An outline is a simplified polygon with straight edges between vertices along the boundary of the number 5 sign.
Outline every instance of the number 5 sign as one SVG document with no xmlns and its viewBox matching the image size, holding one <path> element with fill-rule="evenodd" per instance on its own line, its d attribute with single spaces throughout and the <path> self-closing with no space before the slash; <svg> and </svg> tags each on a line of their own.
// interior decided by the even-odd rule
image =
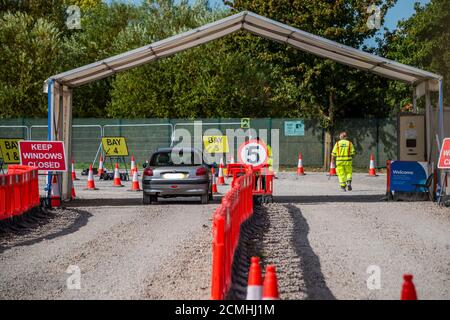
<svg viewBox="0 0 450 320">
<path fill-rule="evenodd" d="M 253 139 L 244 143 L 239 147 L 238 152 L 238 159 L 240 163 L 251 165 L 255 168 L 260 168 L 267 164 L 268 158 L 268 149 L 266 145 L 260 140 Z"/>
</svg>

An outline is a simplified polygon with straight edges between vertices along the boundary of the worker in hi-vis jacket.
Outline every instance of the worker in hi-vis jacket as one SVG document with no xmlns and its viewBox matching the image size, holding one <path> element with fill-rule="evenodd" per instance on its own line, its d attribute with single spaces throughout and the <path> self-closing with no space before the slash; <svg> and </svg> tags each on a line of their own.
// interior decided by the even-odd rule
<svg viewBox="0 0 450 320">
<path fill-rule="evenodd" d="M 352 180 L 352 168 L 353 158 L 355 155 L 355 149 L 353 143 L 348 140 L 347 132 L 340 132 L 340 141 L 337 141 L 332 151 L 332 160 L 336 165 L 336 171 L 342 191 L 352 191 L 352 186 L 351 184 Z"/>
</svg>

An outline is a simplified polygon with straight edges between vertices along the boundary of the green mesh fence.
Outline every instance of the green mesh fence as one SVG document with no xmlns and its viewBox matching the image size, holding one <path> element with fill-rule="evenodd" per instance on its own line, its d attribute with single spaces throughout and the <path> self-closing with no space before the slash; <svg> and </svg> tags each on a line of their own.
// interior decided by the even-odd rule
<svg viewBox="0 0 450 320">
<path fill-rule="evenodd" d="M 101 136 L 122 136 L 126 138 L 130 155 L 134 155 L 138 164 L 145 162 L 151 153 L 161 147 L 167 147 L 171 145 L 173 131 L 183 129 L 190 134 L 185 142 L 198 145 L 202 143 L 202 134 L 217 135 L 210 129 L 218 129 L 224 136 L 228 131 L 240 129 L 240 119 L 198 119 L 201 123 L 201 134 L 195 139 L 195 131 L 199 131 L 200 125 L 195 126 L 193 120 L 179 119 L 73 119 L 73 155 L 76 162 L 92 162 L 100 152 Z M 277 119 L 261 118 L 251 120 L 251 128 L 257 131 L 259 136 L 269 144 L 274 146 L 276 141 L 272 141 L 271 130 L 278 130 L 279 144 L 279 165 L 293 167 L 297 166 L 298 152 L 302 153 L 304 166 L 315 167 L 321 167 L 323 163 L 324 151 L 323 143 L 325 134 L 316 120 L 304 120 L 304 135 L 292 136 L 285 135 L 285 121 L 295 121 L 303 119 Z M 334 140 L 341 130 L 348 131 L 350 139 L 354 142 L 357 152 L 354 162 L 355 167 L 366 168 L 369 163 L 370 154 L 374 153 L 377 166 L 381 167 L 385 165 L 387 159 L 396 159 L 397 144 L 396 119 L 346 119 L 338 122 L 336 127 Z M 47 140 L 47 119 L 0 119 L 0 138 L 30 138 L 34 140 Z M 226 159 L 232 157 L 237 160 L 237 148 L 235 145 L 234 152 L 227 155 Z M 259 130 L 267 129 L 267 137 Z M 234 145 L 238 142 L 234 138 Z M 129 162 L 130 156 L 125 160 Z"/>
</svg>

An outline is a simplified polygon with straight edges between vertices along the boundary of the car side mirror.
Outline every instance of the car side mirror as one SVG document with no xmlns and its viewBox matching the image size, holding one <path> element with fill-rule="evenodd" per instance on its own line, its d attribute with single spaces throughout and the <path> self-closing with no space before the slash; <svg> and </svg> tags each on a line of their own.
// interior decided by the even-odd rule
<svg viewBox="0 0 450 320">
<path fill-rule="evenodd" d="M 148 165 L 148 163 L 146 162 L 142 164 L 142 167 L 145 169 Z"/>
</svg>

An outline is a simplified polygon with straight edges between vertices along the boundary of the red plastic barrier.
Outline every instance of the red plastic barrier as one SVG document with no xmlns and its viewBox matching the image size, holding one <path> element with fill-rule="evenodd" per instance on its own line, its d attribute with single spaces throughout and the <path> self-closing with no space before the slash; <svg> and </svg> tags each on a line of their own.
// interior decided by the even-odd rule
<svg viewBox="0 0 450 320">
<path fill-rule="evenodd" d="M 253 173 L 250 167 L 246 167 L 244 175 L 236 178 L 230 191 L 222 198 L 222 202 L 215 212 L 213 222 L 213 264 L 212 277 L 211 298 L 214 300 L 224 299 L 231 285 L 231 269 L 233 262 L 233 258 L 239 239 L 241 224 L 253 214 Z"/>
<path fill-rule="evenodd" d="M 232 177 L 237 173 L 244 172 L 245 170 L 248 166 L 242 163 L 231 163 L 227 165 L 227 178 Z"/>
<path fill-rule="evenodd" d="M 6 175 L 6 179 L 7 187 L 5 196 L 6 204 L 6 210 L 7 218 L 9 218 L 13 216 L 14 212 L 14 207 L 15 201 L 13 185 L 14 180 L 14 176 L 12 175 Z"/>
<path fill-rule="evenodd" d="M 21 214 L 22 208 L 21 195 L 22 183 L 21 174 L 13 174 L 13 182 L 14 202 L 14 210 L 13 214 L 14 216 L 19 215 Z"/>
<path fill-rule="evenodd" d="M 256 195 L 272 195 L 273 193 L 273 183 L 274 175 L 273 171 L 269 170 L 268 165 L 264 167 L 259 169 L 254 170 L 254 174 L 256 183 L 254 185 L 253 194 Z"/>
<path fill-rule="evenodd" d="M 33 169 L 32 171 L 31 169 L 31 183 L 30 181 L 31 189 L 31 202 L 33 207 L 40 205 L 39 188 L 38 171 L 37 169 Z"/>
<path fill-rule="evenodd" d="M 5 175 L 0 175 L 0 220 L 6 219 L 8 217 L 7 212 L 6 194 L 7 190 L 7 176 Z"/>
<path fill-rule="evenodd" d="M 4 220 L 15 216 L 19 216 L 40 204 L 38 180 L 38 169 L 33 167 L 20 165 L 9 165 L 7 175 L 0 175 L 0 220 Z"/>
</svg>

